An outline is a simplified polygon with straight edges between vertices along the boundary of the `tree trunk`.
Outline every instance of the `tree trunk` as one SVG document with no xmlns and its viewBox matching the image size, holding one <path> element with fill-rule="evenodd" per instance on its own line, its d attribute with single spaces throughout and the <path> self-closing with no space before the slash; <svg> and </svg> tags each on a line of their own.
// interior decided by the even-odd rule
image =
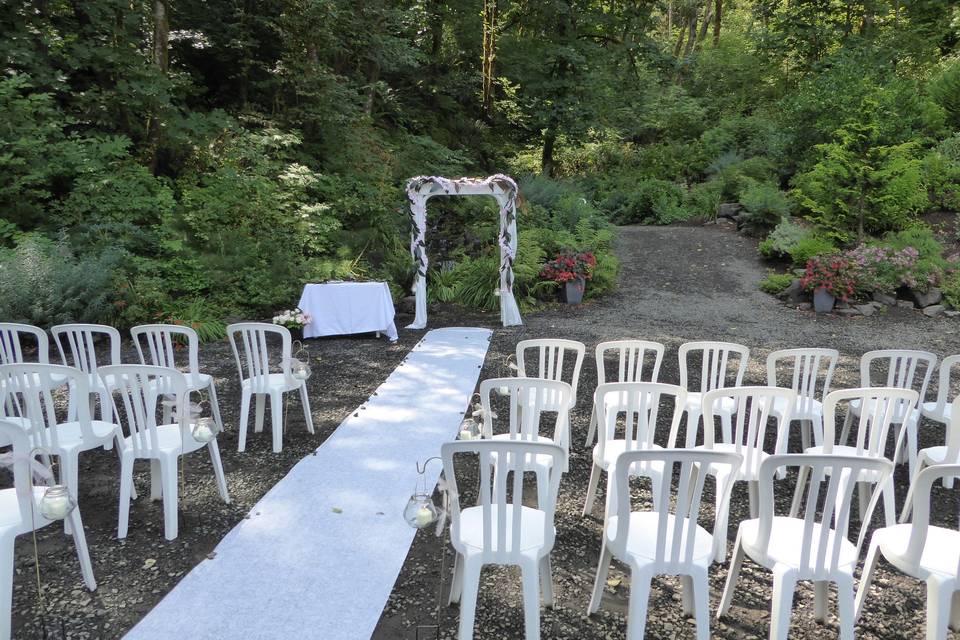
<svg viewBox="0 0 960 640">
<path fill-rule="evenodd" d="M 556 137 L 556 130 L 552 125 L 544 132 L 543 143 L 543 148 L 541 166 L 541 172 L 544 177 L 553 177 L 554 152 Z"/>
<path fill-rule="evenodd" d="M 367 77 L 368 85 L 367 96 L 364 108 L 365 115 L 372 116 L 376 92 L 376 85 L 379 80 L 380 74 L 380 66 L 377 58 L 371 58 L 368 62 L 368 70 Z"/>
<path fill-rule="evenodd" d="M 687 42 L 684 48 L 684 57 L 689 56 L 692 52 L 696 43 L 697 35 L 697 27 L 699 11 L 699 7 L 695 7 L 689 21 Z"/>
<path fill-rule="evenodd" d="M 713 17 L 712 10 L 709 0 L 707 0 L 708 3 L 705 8 L 703 20 L 702 20 L 699 33 L 696 44 L 696 49 L 699 50 L 705 40 Z"/>
<path fill-rule="evenodd" d="M 673 53 L 674 57 L 679 57 L 681 53 L 683 44 L 686 34 L 686 28 L 680 28 L 679 35 L 675 45 Z"/>
<path fill-rule="evenodd" d="M 169 20 L 167 0 L 154 0 L 153 4 L 154 24 L 153 35 L 152 58 L 154 64 L 162 73 L 167 73 L 169 66 Z"/>
<path fill-rule="evenodd" d="M 430 57 L 433 64 L 438 66 L 442 44 L 443 26 L 444 22 L 443 5 L 443 0 L 434 0 L 433 5 L 429 28 L 431 41 L 430 50 Z"/>
<path fill-rule="evenodd" d="M 719 44 L 721 30 L 722 10 L 722 6 L 723 0 L 716 0 L 715 4 L 714 21 L 713 40 L 714 46 L 718 46 Z"/>
<path fill-rule="evenodd" d="M 496 56 L 496 46 L 498 23 L 498 0 L 484 0 L 483 7 L 483 33 L 482 86 L 482 104 L 484 112 L 488 118 L 493 114 L 494 65 Z"/>
</svg>

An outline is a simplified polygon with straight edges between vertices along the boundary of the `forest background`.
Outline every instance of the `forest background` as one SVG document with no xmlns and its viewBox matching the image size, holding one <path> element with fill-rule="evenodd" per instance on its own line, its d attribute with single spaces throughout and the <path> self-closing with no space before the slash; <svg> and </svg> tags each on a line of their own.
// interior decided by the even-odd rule
<svg viewBox="0 0 960 640">
<path fill-rule="evenodd" d="M 385 279 L 398 297 L 408 294 L 413 274 L 403 185 L 412 175 L 514 175 L 522 194 L 516 292 L 526 310 L 554 297 L 556 284 L 540 278 L 543 264 L 565 250 L 592 251 L 598 260 L 587 294 L 600 296 L 615 285 L 614 224 L 703 222 L 714 218 L 725 203 L 738 203 L 740 228 L 763 239 L 759 249 L 786 273 L 770 290 L 786 287 L 789 273 L 817 256 L 845 256 L 852 260 L 900 260 L 898 270 L 875 268 L 857 292 L 938 286 L 952 305 L 960 306 L 960 270 L 955 269 L 960 183 L 960 7 L 940 0 L 44 0 L 0 3 L 0 319 L 46 325 L 73 320 L 123 325 L 159 321 L 189 322 L 210 339 L 220 334 L 226 317 L 261 318 L 294 305 L 304 282 L 353 277 Z M 430 203 L 431 299 L 495 309 L 497 215 L 492 200 L 452 198 Z"/>
</svg>

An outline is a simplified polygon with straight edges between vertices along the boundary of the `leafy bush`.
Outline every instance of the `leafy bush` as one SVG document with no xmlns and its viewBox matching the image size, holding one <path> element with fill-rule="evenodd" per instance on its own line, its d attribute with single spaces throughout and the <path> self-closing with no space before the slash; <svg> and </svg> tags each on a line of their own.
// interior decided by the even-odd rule
<svg viewBox="0 0 960 640">
<path fill-rule="evenodd" d="M 650 222 L 658 224 L 667 224 L 687 219 L 688 215 L 682 205 L 685 193 L 682 187 L 672 182 L 655 178 L 646 178 L 639 181 L 629 190 L 619 191 L 602 202 L 600 206 L 615 223 L 626 224 L 641 222 Z"/>
<path fill-rule="evenodd" d="M 950 307 L 956 310 L 960 310 L 960 269 L 955 269 L 948 274 L 941 282 L 940 287 L 943 294 L 943 298 Z"/>
<path fill-rule="evenodd" d="M 923 176 L 932 204 L 943 209 L 960 211 L 960 134 L 956 134 L 944 140 L 936 147 L 928 152 L 923 159 Z"/>
<path fill-rule="evenodd" d="M 802 225 L 785 217 L 760 244 L 758 248 L 762 255 L 769 258 L 784 257 L 789 257 L 795 267 L 804 267 L 810 259 L 816 256 L 836 252 L 836 245 L 829 239 L 820 234 L 814 227 Z"/>
<path fill-rule="evenodd" d="M 788 253 L 794 266 L 799 267 L 806 265 L 809 260 L 815 257 L 833 253 L 837 247 L 829 238 L 819 235 L 808 235 L 791 247 Z"/>
<path fill-rule="evenodd" d="M 907 249 L 911 249 L 916 252 L 916 259 L 909 272 L 905 278 L 903 284 L 917 290 L 924 291 L 929 287 L 937 284 L 945 271 L 951 266 L 943 256 L 944 246 L 936 237 L 931 229 L 924 225 L 914 225 L 900 232 L 887 234 L 880 245 L 886 247 L 892 252 L 901 252 Z"/>
<path fill-rule="evenodd" d="M 127 258 L 120 250 L 110 249 L 99 255 L 75 256 L 65 240 L 55 242 L 33 236 L 25 238 L 15 249 L 0 252 L 0 315 L 5 321 L 26 323 L 44 327 L 71 322 L 112 324 L 124 304 L 120 285 L 124 278 L 123 266 Z"/>
<path fill-rule="evenodd" d="M 760 281 L 759 288 L 766 293 L 775 295 L 787 289 L 792 283 L 795 277 L 790 274 L 779 274 L 771 271 L 764 280 Z"/>
<path fill-rule="evenodd" d="M 791 203 L 788 197 L 775 186 L 769 183 L 763 183 L 750 186 L 740 194 L 740 202 L 744 207 L 738 219 L 748 233 L 759 234 L 773 228 L 790 214 Z"/>
<path fill-rule="evenodd" d="M 931 80 L 928 85 L 928 90 L 931 96 L 946 111 L 948 118 L 948 122 L 955 130 L 960 128 L 960 60 L 954 59 L 935 76 Z"/>
</svg>

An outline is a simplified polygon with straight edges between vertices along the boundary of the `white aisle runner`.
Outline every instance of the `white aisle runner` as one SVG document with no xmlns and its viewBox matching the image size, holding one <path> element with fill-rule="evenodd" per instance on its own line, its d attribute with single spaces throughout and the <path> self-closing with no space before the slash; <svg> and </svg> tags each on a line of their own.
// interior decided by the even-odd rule
<svg viewBox="0 0 960 640">
<path fill-rule="evenodd" d="M 250 518 L 242 521 L 217 545 L 215 558 L 200 563 L 126 636 L 126 640 L 279 639 L 367 640 L 372 634 L 412 542 L 414 531 L 402 519 L 402 511 L 416 483 L 415 462 L 438 454 L 441 444 L 456 437 L 462 416 L 475 387 L 492 333 L 487 329 L 453 328 L 431 330 L 366 403 L 349 416 L 314 454 L 301 461 L 250 510 Z M 433 462 L 428 469 L 427 484 L 434 487 L 441 467 Z"/>
</svg>

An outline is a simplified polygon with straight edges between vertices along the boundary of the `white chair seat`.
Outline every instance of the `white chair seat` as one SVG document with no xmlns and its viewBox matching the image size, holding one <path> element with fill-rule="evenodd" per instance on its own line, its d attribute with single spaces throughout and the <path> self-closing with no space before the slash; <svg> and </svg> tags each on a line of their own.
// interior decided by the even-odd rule
<svg viewBox="0 0 960 640">
<path fill-rule="evenodd" d="M 792 420 L 822 420 L 823 410 L 822 402 L 818 400 L 810 398 L 798 398 L 791 411 L 791 416 Z M 776 397 L 773 401 L 770 411 L 771 416 L 777 419 L 782 419 L 787 407 L 787 399 L 780 397 Z"/>
<path fill-rule="evenodd" d="M 267 376 L 266 387 L 254 389 L 253 393 L 268 393 L 272 390 L 277 390 L 288 391 L 297 389 L 303 384 L 299 381 L 295 380 L 288 380 L 283 373 L 272 373 Z M 242 388 L 250 388 L 252 383 L 251 379 L 247 378 L 242 381 Z"/>
<path fill-rule="evenodd" d="M 620 454 L 627 450 L 626 447 L 627 443 L 626 440 L 612 440 L 605 443 L 603 454 L 601 458 L 599 445 L 594 447 L 593 452 L 593 462 L 607 471 Z M 663 448 L 657 445 L 643 448 L 646 450 Z M 663 464 L 654 465 L 655 469 L 662 472 Z M 638 449 L 635 446 L 632 450 Z"/>
<path fill-rule="evenodd" d="M 921 407 L 922 415 L 932 420 L 946 424 L 950 423 L 952 412 L 952 404 L 950 403 L 945 404 L 942 411 L 937 411 L 937 402 L 924 402 Z"/>
<path fill-rule="evenodd" d="M 187 382 L 187 386 L 190 391 L 198 391 L 206 388 L 211 384 L 212 376 L 208 374 L 198 373 L 186 373 L 185 376 Z"/>
<path fill-rule="evenodd" d="M 182 437 L 179 425 L 175 424 L 157 425 L 156 430 L 156 440 L 157 444 L 156 453 L 151 456 L 146 453 L 142 453 L 137 457 L 150 457 L 173 456 L 193 452 L 203 447 L 207 444 L 198 442 L 191 437 L 193 436 Z M 132 455 L 133 447 L 131 437 L 127 436 L 124 440 L 127 449 Z"/>
<path fill-rule="evenodd" d="M 762 549 L 758 544 L 760 519 L 745 520 L 740 524 L 739 533 L 744 547 L 750 557 L 758 560 L 765 556 L 766 562 L 760 563 L 770 568 L 777 564 L 800 569 L 813 567 L 817 557 L 821 533 L 821 524 L 813 523 L 813 532 L 807 567 L 801 567 L 801 554 L 803 546 L 804 520 L 799 518 L 794 518 L 774 516 L 769 540 L 777 542 Z M 857 547 L 841 535 L 838 568 L 848 567 L 851 572 L 858 561 Z M 832 548 L 836 534 L 832 529 L 828 534 L 827 547 Z"/>
<path fill-rule="evenodd" d="M 544 548 L 545 513 L 537 509 L 523 506 L 521 511 L 520 538 L 519 550 L 523 551 Z M 483 551 L 483 506 L 476 506 L 462 510 L 460 514 L 459 541 L 468 547 Z M 496 535 L 499 512 L 497 505 L 491 505 L 491 529 L 494 533 L 491 539 L 492 551 L 498 551 L 498 536 Z M 506 530 L 505 543 L 507 549 L 518 549 L 513 542 L 513 532 L 512 527 L 508 525 Z M 508 520 L 512 521 L 513 505 L 505 504 Z"/>
<path fill-rule="evenodd" d="M 11 528 L 19 531 L 28 531 L 32 529 L 31 524 L 21 522 L 19 502 L 14 488 L 0 490 L 0 528 Z M 38 528 L 50 523 L 41 514 L 39 510 L 39 503 L 43 496 L 46 488 L 42 486 L 33 486 L 34 500 L 34 522 Z"/>
<path fill-rule="evenodd" d="M 656 512 L 632 512 L 630 516 L 628 538 L 626 542 L 626 552 L 638 559 L 655 561 L 657 552 L 656 545 L 660 514 Z M 706 567 L 711 563 L 714 552 L 712 535 L 700 526 L 696 524 L 693 543 L 692 562 Z M 665 557 L 672 557 L 674 530 L 676 519 L 673 514 L 667 514 L 667 518 L 665 547 L 663 553 Z M 607 544 L 611 543 L 615 540 L 619 516 L 612 516 L 607 520 L 606 530 Z M 688 541 L 686 531 L 682 531 L 680 543 L 681 549 L 681 557 L 683 557 Z"/>
<path fill-rule="evenodd" d="M 923 573 L 918 575 L 916 566 L 911 566 L 904 562 L 907 550 L 912 524 L 900 524 L 877 530 L 874 534 L 874 542 L 879 544 L 885 558 L 901 570 L 924 580 L 930 575 L 938 574 L 948 578 L 955 578 L 960 557 L 960 531 L 934 526 L 929 526 L 918 569 Z"/>
<path fill-rule="evenodd" d="M 849 409 L 852 415 L 859 417 L 861 413 L 861 399 L 854 399 L 849 402 Z M 899 424 L 902 422 L 900 414 L 903 410 L 897 409 L 892 410 L 893 416 L 891 420 L 891 424 Z M 866 407 L 868 413 L 872 413 L 874 409 L 875 401 L 873 400 L 869 400 Z M 919 413 L 915 408 L 911 413 L 914 420 L 915 420 L 919 417 Z"/>
<path fill-rule="evenodd" d="M 733 414 L 736 410 L 736 402 L 733 398 L 723 397 L 716 403 L 715 410 L 718 413 Z M 692 392 L 687 395 L 685 410 L 689 411 L 692 409 L 699 413 L 702 403 L 702 398 L 703 394 L 699 392 Z"/>
<path fill-rule="evenodd" d="M 956 464 L 960 461 L 956 460 L 946 460 L 948 450 L 948 446 L 935 446 L 921 450 L 920 454 L 926 456 L 930 463 L 935 464 L 944 464 L 942 463 Z"/>
<path fill-rule="evenodd" d="M 76 448 L 86 444 L 89 449 L 92 445 L 99 446 L 99 443 L 84 443 L 80 423 L 75 421 L 74 422 L 58 423 L 56 427 L 56 433 L 57 441 L 61 450 L 67 450 Z M 91 425 L 95 438 L 102 442 L 110 442 L 119 429 L 117 424 L 96 420 L 91 420 Z M 52 440 L 53 436 L 46 436 Z"/>
<path fill-rule="evenodd" d="M 862 453 L 858 454 L 856 447 L 845 445 L 834 445 L 831 452 L 832 455 L 849 456 L 865 455 Z M 866 470 L 862 470 L 857 480 L 859 482 L 876 483 L 877 479 L 877 473 Z M 819 455 L 825 455 L 824 446 L 816 446 L 805 449 L 803 453 Z M 824 471 L 829 474 L 829 468 Z"/>
</svg>

